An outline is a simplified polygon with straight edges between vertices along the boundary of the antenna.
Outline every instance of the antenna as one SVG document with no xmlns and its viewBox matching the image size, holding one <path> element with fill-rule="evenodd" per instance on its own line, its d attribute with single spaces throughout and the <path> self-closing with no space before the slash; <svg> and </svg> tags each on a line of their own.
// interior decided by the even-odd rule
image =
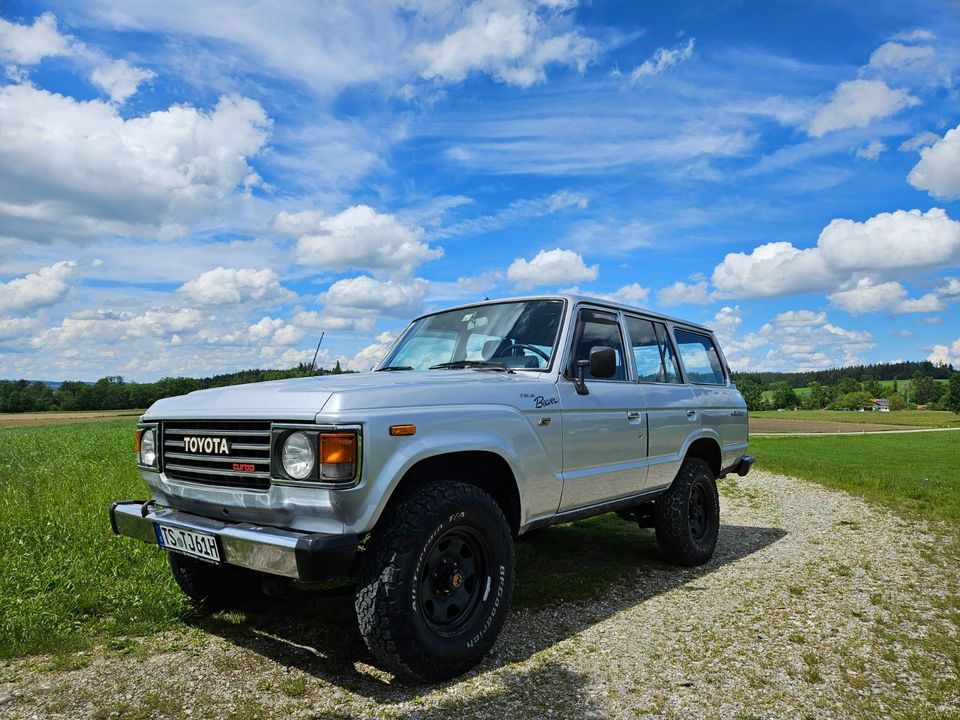
<svg viewBox="0 0 960 720">
<path fill-rule="evenodd" d="M 316 360 L 319 352 L 320 346 L 323 340 L 325 332 L 321 332 L 321 335 L 312 361 L 310 367 L 309 375 L 307 376 L 312 376 L 314 371 L 315 365 Z"/>
</svg>

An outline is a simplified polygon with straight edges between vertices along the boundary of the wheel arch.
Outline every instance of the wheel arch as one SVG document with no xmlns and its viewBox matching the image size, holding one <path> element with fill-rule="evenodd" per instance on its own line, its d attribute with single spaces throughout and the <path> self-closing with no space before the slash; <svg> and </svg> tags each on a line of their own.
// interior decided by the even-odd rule
<svg viewBox="0 0 960 720">
<path fill-rule="evenodd" d="M 701 436 L 692 442 L 687 449 L 684 458 L 695 457 L 702 459 L 707 463 L 713 472 L 716 479 L 720 477 L 722 466 L 722 451 L 719 442 L 712 437 Z"/>
<path fill-rule="evenodd" d="M 393 503 L 398 496 L 415 490 L 418 485 L 430 480 L 442 478 L 471 484 L 487 492 L 500 507 L 514 536 L 518 534 L 521 522 L 521 501 L 517 480 L 509 463 L 498 453 L 487 450 L 464 450 L 441 453 L 420 459 L 406 471 L 394 489 L 389 502 Z"/>
</svg>

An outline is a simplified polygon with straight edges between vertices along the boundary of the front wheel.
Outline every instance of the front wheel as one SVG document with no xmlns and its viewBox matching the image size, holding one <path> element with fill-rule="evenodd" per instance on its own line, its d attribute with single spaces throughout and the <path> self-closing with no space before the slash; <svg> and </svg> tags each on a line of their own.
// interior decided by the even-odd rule
<svg viewBox="0 0 960 720">
<path fill-rule="evenodd" d="M 449 679 L 475 666 L 491 648 L 505 621 L 511 599 L 513 580 L 513 548 L 511 534 L 503 513 L 491 496 L 473 485 L 457 482 L 432 482 L 402 497 L 385 512 L 360 559 L 356 609 L 360 630 L 370 651 L 384 667 L 403 677 L 431 681 Z"/>
<path fill-rule="evenodd" d="M 654 507 L 654 525 L 659 548 L 664 559 L 674 564 L 686 566 L 696 566 L 707 562 L 713 555 L 717 542 L 719 530 L 719 497 L 713 472 L 704 460 L 694 457 L 689 457 L 684 460 L 676 477 L 668 489 L 656 499 Z"/>
</svg>

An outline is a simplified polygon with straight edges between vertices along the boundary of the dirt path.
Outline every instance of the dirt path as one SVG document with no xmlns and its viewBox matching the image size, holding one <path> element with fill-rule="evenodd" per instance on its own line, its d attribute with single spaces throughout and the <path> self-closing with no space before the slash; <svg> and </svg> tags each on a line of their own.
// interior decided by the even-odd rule
<svg viewBox="0 0 960 720">
<path fill-rule="evenodd" d="M 898 430 L 912 430 L 923 429 L 913 426 L 886 424 L 841 422 L 833 421 L 805 420 L 798 420 L 774 418 L 750 418 L 749 425 L 750 434 L 783 433 L 846 433 L 879 432 Z"/>
<path fill-rule="evenodd" d="M 0 716 L 8 718 L 366 718 L 669 718 L 937 716 L 960 708 L 957 661 L 941 653 L 956 653 L 960 576 L 955 557 L 940 556 L 942 537 L 845 494 L 786 477 L 756 471 L 747 477 L 723 481 L 723 525 L 716 559 L 702 569 L 677 569 L 658 564 L 651 530 L 636 530 L 635 571 L 630 580 L 598 589 L 596 600 L 513 612 L 492 655 L 476 670 L 460 680 L 437 686 L 404 686 L 373 667 L 351 620 L 351 598 L 332 594 L 315 622 L 293 624 L 281 615 L 256 625 L 231 625 L 231 616 L 221 618 L 216 635 L 194 627 L 89 653 L 86 666 L 69 671 L 41 657 L 0 664 Z"/>
</svg>

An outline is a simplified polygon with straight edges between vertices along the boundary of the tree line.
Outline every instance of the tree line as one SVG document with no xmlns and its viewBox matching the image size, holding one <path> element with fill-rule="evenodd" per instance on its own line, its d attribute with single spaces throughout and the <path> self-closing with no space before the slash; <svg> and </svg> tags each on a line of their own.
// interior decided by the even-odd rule
<svg viewBox="0 0 960 720">
<path fill-rule="evenodd" d="M 45 382 L 22 380 L 0 380 L 0 412 L 76 411 L 81 410 L 109 410 L 146 408 L 159 399 L 183 394 L 197 390 L 246 383 L 349 372 L 342 369 L 339 362 L 331 369 L 316 368 L 312 372 L 309 365 L 301 363 L 297 367 L 285 370 L 263 369 L 252 369 L 204 378 L 166 377 L 151 383 L 126 382 L 122 376 L 107 376 L 93 383 L 74 381 L 64 382 L 55 387 Z"/>
<path fill-rule="evenodd" d="M 922 407 L 930 409 L 947 410 L 960 414 L 960 372 L 951 372 L 947 377 L 948 383 L 937 382 L 937 378 L 918 369 L 909 380 L 895 379 L 891 382 L 883 383 L 875 377 L 865 374 L 856 379 L 849 376 L 840 377 L 834 384 L 828 384 L 813 380 L 807 385 L 809 392 L 804 395 L 799 394 L 789 381 L 781 379 L 765 384 L 756 379 L 754 373 L 734 374 L 734 378 L 747 403 L 748 410 L 767 410 L 771 409 L 846 410 L 873 409 L 875 399 L 886 399 L 890 411 Z"/>
<path fill-rule="evenodd" d="M 951 364 L 935 364 L 929 361 L 904 361 L 898 362 L 851 366 L 821 370 L 797 372 L 748 372 L 734 373 L 740 379 L 750 379 L 768 387 L 777 382 L 785 382 L 793 388 L 807 387 L 816 382 L 822 385 L 835 386 L 843 377 L 861 381 L 864 377 L 880 381 L 889 381 L 920 376 L 928 376 L 934 379 L 949 379 L 955 371 Z"/>
</svg>

